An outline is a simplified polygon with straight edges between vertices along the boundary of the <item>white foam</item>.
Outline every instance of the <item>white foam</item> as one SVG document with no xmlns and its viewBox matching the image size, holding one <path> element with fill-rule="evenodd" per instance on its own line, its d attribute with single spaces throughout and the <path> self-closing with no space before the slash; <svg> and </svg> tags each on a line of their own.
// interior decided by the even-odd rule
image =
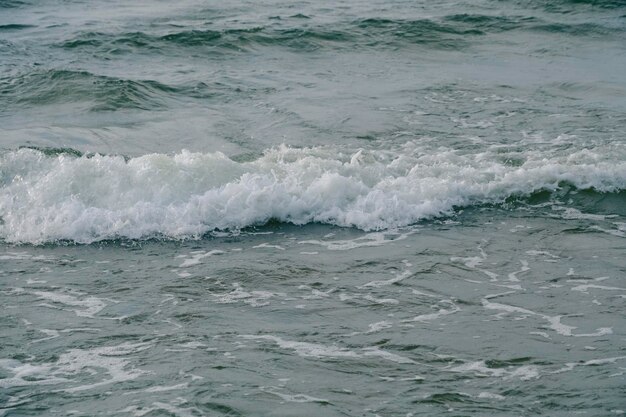
<svg viewBox="0 0 626 417">
<path fill-rule="evenodd" d="M 67 392 L 75 392 L 87 390 L 102 386 L 134 379 L 146 373 L 130 366 L 130 361 L 123 357 L 141 351 L 152 347 L 147 343 L 124 343 L 120 345 L 95 348 L 86 350 L 80 349 L 73 349 L 61 355 L 55 365 L 64 373 L 68 373 L 77 374 L 86 369 L 92 370 L 100 368 L 104 370 L 110 377 L 96 383 L 81 385 L 63 390 Z"/>
<path fill-rule="evenodd" d="M 60 332 L 56 330 L 48 329 L 36 329 L 39 331 L 47 335 L 49 337 L 46 337 L 34 340 L 30 342 L 29 343 L 29 344 L 33 344 L 53 339 L 60 337 Z"/>
<path fill-rule="evenodd" d="M 616 227 L 616 229 L 608 229 L 602 228 L 596 225 L 590 227 L 590 229 L 597 230 L 614 236 L 621 237 L 626 237 L 626 223 L 622 222 L 613 222 L 613 223 Z"/>
<path fill-rule="evenodd" d="M 521 269 L 517 271 L 508 274 L 509 281 L 515 282 L 519 282 L 519 280 L 517 277 L 518 274 L 526 272 L 530 270 L 529 266 L 528 265 L 528 261 L 524 260 L 519 260 L 522 265 Z"/>
<path fill-rule="evenodd" d="M 369 287 L 378 288 L 385 286 L 391 285 L 399 282 L 405 279 L 411 275 L 411 271 L 407 270 L 400 273 L 389 279 L 385 280 L 378 280 L 369 282 L 357 288 L 362 289 Z"/>
<path fill-rule="evenodd" d="M 309 240 L 297 242 L 300 244 L 310 244 L 322 246 L 329 250 L 334 251 L 350 250 L 357 248 L 383 245 L 392 242 L 402 240 L 409 236 L 412 232 L 402 233 L 387 233 L 377 232 L 375 233 L 369 233 L 363 236 L 360 236 L 354 239 L 325 241 L 319 240 Z M 332 237 L 333 234 L 324 237 Z"/>
<path fill-rule="evenodd" d="M 449 369 L 451 372 L 468 373 L 472 373 L 478 376 L 485 376 L 500 377 L 506 380 L 514 378 L 518 378 L 523 381 L 533 379 L 539 378 L 539 372 L 537 367 L 533 365 L 529 365 L 521 366 L 516 368 L 512 367 L 504 368 L 491 368 L 486 365 L 485 361 L 477 361 L 463 364 Z"/>
<path fill-rule="evenodd" d="M 452 257 L 449 259 L 453 262 L 459 262 L 464 264 L 468 268 L 477 270 L 483 273 L 489 277 L 492 282 L 498 281 L 498 274 L 488 270 L 478 267 L 487 259 L 487 255 L 483 248 L 479 245 L 477 248 L 480 254 L 479 256 L 469 257 Z M 482 283 L 478 281 L 477 283 Z"/>
<path fill-rule="evenodd" d="M 561 218 L 565 219 L 582 220 L 592 220 L 599 221 L 608 219 L 618 217 L 617 215 L 602 215 L 585 213 L 578 210 L 574 208 L 568 207 L 553 206 L 553 210 L 557 210 L 562 211 Z"/>
<path fill-rule="evenodd" d="M 192 341 L 190 342 L 184 343 L 177 345 L 183 348 L 194 349 L 208 347 L 204 343 L 196 341 Z"/>
<path fill-rule="evenodd" d="M 188 383 L 180 383 L 182 384 L 178 384 L 169 386 L 157 386 L 151 387 L 146 389 L 145 392 L 153 393 L 158 392 L 165 392 L 175 390 L 185 389 L 188 388 Z"/>
<path fill-rule="evenodd" d="M 536 316 L 545 320 L 549 323 L 549 327 L 557 333 L 564 336 L 575 337 L 594 337 L 613 334 L 612 328 L 608 327 L 597 328 L 595 333 L 574 334 L 573 332 L 577 327 L 565 324 L 561 322 L 562 315 L 552 316 L 543 314 L 519 307 L 498 303 L 489 302 L 487 298 L 483 298 L 482 302 L 483 306 L 487 309 L 499 310 L 508 313 L 520 313 L 525 316 Z"/>
<path fill-rule="evenodd" d="M 207 252 L 199 251 L 192 252 L 190 258 L 185 259 L 179 267 L 181 268 L 185 268 L 197 265 L 201 263 L 203 259 L 218 254 L 225 253 L 220 250 L 212 250 Z M 186 257 L 186 254 L 181 256 Z"/>
<path fill-rule="evenodd" d="M 0 387 L 7 388 L 18 386 L 41 385 L 46 385 L 55 384 L 66 381 L 68 379 L 51 375 L 51 364 L 35 365 L 24 363 L 10 359 L 0 359 L 0 368 L 11 373 L 11 377 L 0 379 Z"/>
<path fill-rule="evenodd" d="M 267 340 L 273 342 L 282 348 L 294 350 L 299 356 L 323 358 L 321 357 L 344 358 L 357 358 L 361 356 L 357 353 L 348 349 L 335 346 L 330 346 L 319 344 L 303 342 L 288 341 L 275 336 L 267 335 L 258 336 L 250 335 L 242 335 L 242 338 L 254 340 Z"/>
<path fill-rule="evenodd" d="M 416 316 L 410 319 L 403 320 L 402 322 L 406 323 L 411 322 L 427 322 L 439 319 L 441 317 L 456 313 L 461 310 L 457 305 L 450 300 L 442 300 L 441 303 L 450 304 L 452 307 L 448 309 L 439 308 L 436 312 L 432 313 L 424 314 Z"/>
<path fill-rule="evenodd" d="M 352 358 L 354 359 L 366 357 L 379 357 L 386 360 L 398 363 L 415 363 L 411 359 L 379 349 L 378 347 L 368 347 L 359 349 L 359 351 L 350 350 L 346 348 L 325 345 L 314 343 L 290 341 L 271 335 L 262 335 L 258 336 L 252 335 L 241 335 L 242 338 L 254 340 L 265 340 L 270 341 L 276 344 L 281 348 L 294 350 L 297 355 L 305 357 L 326 358 Z"/>
<path fill-rule="evenodd" d="M 553 259 L 559 259 L 559 256 L 553 254 L 547 251 L 533 250 L 530 250 L 526 251 L 526 254 L 533 256 L 544 256 L 549 257 Z"/>
<path fill-rule="evenodd" d="M 411 291 L 413 295 L 424 296 L 424 297 L 433 298 L 439 298 L 438 296 L 426 293 L 422 291 L 414 289 L 411 290 Z"/>
<path fill-rule="evenodd" d="M 362 298 L 368 301 L 372 302 L 376 304 L 380 304 L 384 305 L 386 304 L 397 305 L 399 304 L 399 300 L 391 298 L 375 298 L 374 296 L 370 295 L 366 295 Z"/>
<path fill-rule="evenodd" d="M 137 239 L 158 236 L 177 238 L 197 237 L 214 230 L 232 230 L 274 219 L 297 224 L 316 222 L 355 227 L 368 231 L 390 229 L 413 224 L 423 219 L 451 213 L 455 207 L 487 203 L 498 203 L 511 196 L 527 195 L 536 191 L 557 189 L 560 182 L 567 181 L 581 189 L 593 188 L 609 192 L 626 188 L 626 160 L 624 147 L 615 143 L 596 149 L 574 148 L 570 151 L 538 149 L 515 153 L 515 159 L 524 158 L 517 167 L 507 163 L 502 149 L 484 149 L 479 153 L 464 153 L 425 141 L 416 140 L 387 150 L 354 150 L 343 152 L 335 147 L 293 149 L 284 146 L 269 150 L 255 161 L 238 163 L 218 152 L 201 154 L 184 151 L 176 155 L 150 154 L 126 160 L 119 156 L 72 157 L 66 154 L 51 156 L 30 148 L 0 153 L 0 237 L 10 242 L 39 243 L 67 239 L 83 243 L 121 237 Z"/>
<path fill-rule="evenodd" d="M 583 362 L 574 362 L 566 363 L 564 367 L 552 372 L 555 373 L 560 373 L 569 371 L 573 370 L 576 366 L 599 366 L 609 364 L 613 364 L 618 361 L 626 359 L 626 356 L 621 356 L 617 357 L 605 358 L 595 359 Z"/>
<path fill-rule="evenodd" d="M 78 317 L 85 317 L 94 318 L 96 314 L 103 310 L 108 304 L 104 301 L 106 300 L 92 296 L 87 296 L 83 298 L 64 293 L 59 293 L 47 291 L 33 291 L 32 294 L 36 295 L 38 298 L 48 300 L 54 303 L 72 307 L 81 307 L 79 308 L 71 309 Z"/>
<path fill-rule="evenodd" d="M 506 398 L 503 396 L 498 394 L 487 392 L 481 392 L 480 394 L 479 392 L 478 398 L 485 399 L 490 399 L 503 400 Z"/>
<path fill-rule="evenodd" d="M 393 327 L 393 326 L 392 322 L 388 321 L 379 321 L 381 322 L 372 323 L 368 325 L 368 330 L 364 333 L 368 334 L 377 332 L 386 329 Z"/>
<path fill-rule="evenodd" d="M 194 417 L 198 415 L 203 415 L 201 411 L 196 407 L 190 407 L 184 408 L 179 406 L 187 403 L 187 400 L 179 397 L 168 403 L 161 402 L 159 401 L 152 403 L 150 407 L 132 405 L 120 410 L 120 412 L 131 413 L 135 417 L 142 417 L 155 411 L 162 410 L 168 413 L 168 414 L 180 417 Z"/>
<path fill-rule="evenodd" d="M 305 394 L 296 394 L 292 395 L 279 392 L 277 387 L 268 387 L 270 388 L 261 387 L 262 391 L 272 394 L 278 397 L 287 402 L 300 403 L 326 403 L 330 402 L 326 399 L 313 397 Z"/>
<path fill-rule="evenodd" d="M 242 302 L 253 307 L 262 307 L 270 304 L 269 300 L 277 295 L 285 296 L 284 292 L 276 294 L 268 291 L 258 290 L 246 291 L 238 282 L 233 284 L 234 289 L 229 292 L 220 294 L 216 293 L 208 293 L 214 297 L 215 301 L 220 304 L 228 304 Z"/>
<path fill-rule="evenodd" d="M 590 288 L 593 289 L 597 289 L 613 291 L 626 291 L 626 288 L 618 287 L 606 286 L 594 284 L 583 284 L 571 288 L 572 291 L 587 292 Z"/>
<path fill-rule="evenodd" d="M 455 262 L 459 262 L 463 263 L 466 267 L 473 269 L 475 269 L 480 265 L 481 265 L 485 258 L 481 256 L 478 256 L 474 257 L 454 257 L 450 258 L 451 261 Z"/>
<path fill-rule="evenodd" d="M 327 298 L 337 289 L 333 288 L 332 288 L 326 291 L 326 292 L 315 289 L 310 287 L 306 285 L 302 285 L 297 288 L 300 289 L 311 290 L 311 295 L 305 295 L 300 298 L 310 300 L 314 299 L 318 299 Z"/>
<path fill-rule="evenodd" d="M 99 347 L 88 349 L 72 349 L 60 355 L 56 362 L 33 365 L 12 360 L 0 359 L 0 367 L 6 370 L 13 375 L 9 378 L 0 379 L 0 387 L 5 388 L 19 386 L 42 385 L 49 385 L 61 383 L 67 384 L 75 382 L 72 377 L 80 378 L 86 371 L 93 377 L 97 375 L 102 376 L 103 372 L 109 377 L 93 383 L 62 389 L 66 392 L 74 392 L 87 390 L 105 385 L 135 379 L 146 372 L 130 367 L 130 361 L 124 357 L 152 347 L 147 343 L 124 343 L 120 345 Z"/>
<path fill-rule="evenodd" d="M 285 250 L 285 248 L 281 246 L 277 245 L 272 245 L 268 243 L 263 243 L 252 247 L 254 248 L 253 249 L 267 248 L 270 249 Z"/>
<path fill-rule="evenodd" d="M 368 347 L 362 349 L 362 356 L 368 356 L 379 357 L 386 360 L 402 364 L 411 364 L 416 363 L 410 359 L 381 349 L 377 347 Z"/>
</svg>

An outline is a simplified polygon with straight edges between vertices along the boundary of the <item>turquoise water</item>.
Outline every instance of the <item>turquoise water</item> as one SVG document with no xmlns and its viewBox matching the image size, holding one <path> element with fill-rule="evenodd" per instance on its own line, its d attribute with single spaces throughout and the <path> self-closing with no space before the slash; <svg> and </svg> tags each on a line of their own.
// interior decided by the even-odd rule
<svg viewBox="0 0 626 417">
<path fill-rule="evenodd" d="M 626 186 L 626 5 L 620 1 L 343 2 L 162 2 L 0 1 L 0 415 L 5 416 L 314 416 L 604 416 L 625 414 Z"/>
</svg>

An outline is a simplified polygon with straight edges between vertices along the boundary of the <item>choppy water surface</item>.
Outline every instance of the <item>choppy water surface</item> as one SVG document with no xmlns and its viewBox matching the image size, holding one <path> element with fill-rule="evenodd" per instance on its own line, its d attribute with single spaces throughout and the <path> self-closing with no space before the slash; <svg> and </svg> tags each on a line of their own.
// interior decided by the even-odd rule
<svg viewBox="0 0 626 417">
<path fill-rule="evenodd" d="M 147 3 L 0 0 L 0 415 L 240 416 L 434 416 L 620 415 L 625 413 L 626 331 L 626 140 L 626 6 L 620 1 L 343 2 L 230 2 L 226 5 L 195 1 Z"/>
</svg>

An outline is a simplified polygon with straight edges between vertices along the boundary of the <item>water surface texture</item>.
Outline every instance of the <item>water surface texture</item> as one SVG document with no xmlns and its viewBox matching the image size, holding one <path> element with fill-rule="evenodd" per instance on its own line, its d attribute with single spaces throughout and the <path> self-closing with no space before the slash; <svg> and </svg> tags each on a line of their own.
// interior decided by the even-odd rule
<svg viewBox="0 0 626 417">
<path fill-rule="evenodd" d="M 626 414 L 626 3 L 597 0 L 366 1 L 94 2 L 71 0 L 0 0 L 0 416 L 502 416 L 608 416 Z"/>
</svg>

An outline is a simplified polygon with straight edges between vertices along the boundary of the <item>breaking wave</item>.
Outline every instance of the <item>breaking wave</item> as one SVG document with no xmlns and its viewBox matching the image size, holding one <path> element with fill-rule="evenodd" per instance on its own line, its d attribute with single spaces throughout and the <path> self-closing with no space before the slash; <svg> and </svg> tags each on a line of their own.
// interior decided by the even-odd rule
<svg viewBox="0 0 626 417">
<path fill-rule="evenodd" d="M 511 198 L 528 196 L 539 191 L 556 191 L 565 186 L 604 192 L 618 192 L 626 188 L 626 158 L 607 160 L 599 155 L 612 154 L 605 149 L 597 153 L 584 149 L 559 156 L 548 156 L 542 151 L 528 151 L 514 160 L 511 155 L 490 151 L 467 155 L 445 147 L 428 152 L 416 142 L 410 142 L 394 150 L 363 150 L 344 152 L 328 147 L 296 149 L 285 146 L 268 150 L 255 161 L 238 162 L 220 153 L 193 153 L 185 151 L 174 155 L 151 154 L 133 158 L 102 155 L 84 155 L 72 150 L 42 150 L 26 148 L 0 153 L 0 237 L 8 242 L 38 244 L 63 240 L 85 243 L 118 238 L 141 239 L 158 237 L 173 238 L 196 238 L 215 230 L 235 230 L 276 220 L 300 225 L 315 222 L 372 230 L 379 230 L 406 226 L 422 220 L 453 213 L 456 208 L 473 205 L 496 204 Z"/>
</svg>

